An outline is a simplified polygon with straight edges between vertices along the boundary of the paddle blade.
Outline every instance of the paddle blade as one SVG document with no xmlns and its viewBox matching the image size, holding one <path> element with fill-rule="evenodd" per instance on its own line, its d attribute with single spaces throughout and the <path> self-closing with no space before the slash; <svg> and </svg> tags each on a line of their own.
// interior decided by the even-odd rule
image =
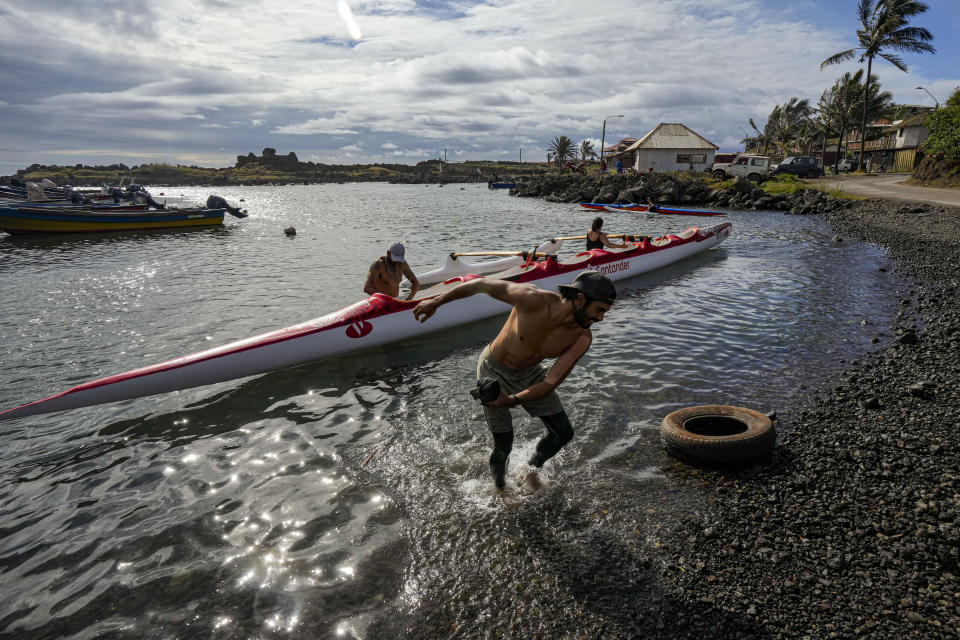
<svg viewBox="0 0 960 640">
<path fill-rule="evenodd" d="M 563 240 L 557 240 L 553 241 L 548 241 L 544 243 L 537 247 L 536 252 L 541 253 L 552 254 L 556 254 L 563 245 Z"/>
</svg>

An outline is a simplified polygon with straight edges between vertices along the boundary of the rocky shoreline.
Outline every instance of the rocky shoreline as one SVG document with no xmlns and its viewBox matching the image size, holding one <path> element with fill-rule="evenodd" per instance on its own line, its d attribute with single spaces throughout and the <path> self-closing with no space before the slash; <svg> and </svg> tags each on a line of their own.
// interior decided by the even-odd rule
<svg viewBox="0 0 960 640">
<path fill-rule="evenodd" d="M 695 186 L 703 181 L 649 177 L 639 185 L 627 178 L 600 183 L 575 182 L 518 186 L 517 195 L 531 195 L 538 190 L 555 200 L 644 201 L 649 193 L 659 202 L 714 203 L 732 208 L 778 209 L 791 213 L 822 214 L 840 237 L 882 245 L 914 288 L 903 292 L 890 346 L 857 362 L 841 364 L 843 371 L 825 388 L 815 391 L 785 412 L 793 418 L 782 426 L 776 456 L 769 462 L 744 471 L 697 471 L 692 475 L 708 493 L 708 507 L 680 518 L 652 544 L 637 550 L 651 560 L 663 598 L 659 606 L 630 614 L 630 623 L 606 630 L 603 637 L 698 638 L 960 638 L 960 446 L 957 439 L 960 415 L 960 277 L 953 271 L 960 262 L 960 209 L 916 203 L 842 200 L 811 190 L 773 200 L 738 183 L 734 189 L 714 193 Z"/>
<path fill-rule="evenodd" d="M 823 213 L 850 206 L 852 201 L 829 196 L 816 188 L 794 193 L 771 194 L 743 177 L 715 185 L 708 184 L 705 173 L 687 172 L 636 174 L 631 173 L 598 175 L 547 174 L 518 184 L 509 194 L 519 197 L 537 197 L 554 203 L 591 202 L 606 204 L 631 203 L 646 203 L 651 200 L 661 205 L 684 204 L 698 206 L 712 206 L 736 209 L 776 210 L 797 214 Z M 718 186 L 731 183 L 731 186 Z"/>
</svg>

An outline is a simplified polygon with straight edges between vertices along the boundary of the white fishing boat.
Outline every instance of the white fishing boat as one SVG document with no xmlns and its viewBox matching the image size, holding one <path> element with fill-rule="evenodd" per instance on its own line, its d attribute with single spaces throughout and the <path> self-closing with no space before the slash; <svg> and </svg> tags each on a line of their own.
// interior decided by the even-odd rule
<svg viewBox="0 0 960 640">
<path fill-rule="evenodd" d="M 0 412 L 0 420 L 83 407 L 206 385 L 268 372 L 438 331 L 509 311 L 509 305 L 483 294 L 445 304 L 427 323 L 418 323 L 411 312 L 417 301 L 402 300 L 381 294 L 375 294 L 350 306 L 310 321 L 134 370 L 81 384 L 56 395 Z M 536 260 L 531 255 L 524 263 L 490 276 L 522 283 L 532 283 L 546 289 L 569 283 L 582 271 L 591 269 L 600 271 L 616 282 L 673 263 L 715 246 L 728 237 L 732 225 L 725 223 L 705 229 L 691 227 L 679 233 L 628 244 L 627 248 L 584 251 L 562 261 L 552 255 Z M 421 292 L 421 299 L 433 297 L 454 286 L 481 276 L 471 274 L 454 277 Z"/>
</svg>

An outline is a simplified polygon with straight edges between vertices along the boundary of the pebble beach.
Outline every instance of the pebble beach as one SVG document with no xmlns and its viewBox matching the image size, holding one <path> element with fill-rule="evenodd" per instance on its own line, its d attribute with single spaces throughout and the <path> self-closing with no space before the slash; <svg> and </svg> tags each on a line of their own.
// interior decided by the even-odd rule
<svg viewBox="0 0 960 640">
<path fill-rule="evenodd" d="M 960 279 L 955 270 L 960 261 L 960 209 L 868 199 L 832 208 L 823 214 L 837 233 L 834 241 L 864 241 L 882 246 L 914 287 L 903 292 L 894 326 L 877 329 L 889 345 L 859 361 L 839 363 L 840 372 L 830 384 L 814 390 L 780 423 L 780 441 L 773 461 L 747 470 L 696 472 L 699 483 L 714 486 L 712 500 L 699 512 L 682 517 L 657 553 L 665 596 L 662 606 L 639 617 L 623 637 L 692 638 L 957 638 L 960 634 L 960 569 L 958 563 L 960 500 L 957 429 L 960 425 Z"/>
</svg>

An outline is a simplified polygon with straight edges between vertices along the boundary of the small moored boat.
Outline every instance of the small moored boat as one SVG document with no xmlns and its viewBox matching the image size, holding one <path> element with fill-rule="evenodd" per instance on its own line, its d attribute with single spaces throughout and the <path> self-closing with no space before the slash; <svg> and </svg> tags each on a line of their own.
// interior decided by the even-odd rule
<svg viewBox="0 0 960 640">
<path fill-rule="evenodd" d="M 683 209 L 656 205 L 652 207 L 648 205 L 642 205 L 635 208 L 623 209 L 625 208 L 615 208 L 607 205 L 603 209 L 611 212 L 628 211 L 642 213 L 666 215 L 706 216 L 726 216 L 726 212 L 692 209 Z"/>
<path fill-rule="evenodd" d="M 589 210 L 604 210 L 613 212 L 628 211 L 654 213 L 670 215 L 713 216 L 722 216 L 727 215 L 726 212 L 706 210 L 702 209 L 689 209 L 666 206 L 654 205 L 654 210 L 650 211 L 650 205 L 629 203 L 619 204 L 613 204 L 591 203 L 582 202 L 578 205 Z"/>
<path fill-rule="evenodd" d="M 44 207 L 19 205 L 0 207 L 0 229 L 12 235 L 46 233 L 93 233 L 136 230 L 177 228 L 222 225 L 226 209 L 193 209 L 146 211 L 107 209 L 84 209 Z"/>
<path fill-rule="evenodd" d="M 646 210 L 646 205 L 635 204 L 631 203 L 615 204 L 594 203 L 580 202 L 579 205 L 584 208 L 590 210 L 604 210 L 608 208 L 611 208 L 619 210 L 637 210 L 641 211 Z"/>
</svg>

